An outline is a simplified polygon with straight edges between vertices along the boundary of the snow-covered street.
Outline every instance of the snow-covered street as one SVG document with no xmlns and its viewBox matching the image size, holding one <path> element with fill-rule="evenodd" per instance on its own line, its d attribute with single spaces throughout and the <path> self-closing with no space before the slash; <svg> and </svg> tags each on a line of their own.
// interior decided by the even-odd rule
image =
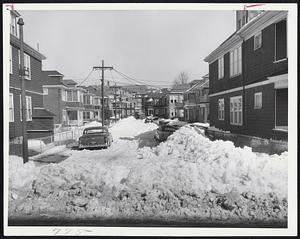
<svg viewBox="0 0 300 239">
<path fill-rule="evenodd" d="M 253 153 L 250 148 L 238 148 L 228 141 L 211 141 L 203 135 L 201 131 L 189 126 L 184 126 L 169 137 L 167 141 L 158 144 L 153 137 L 157 124 L 148 123 L 129 117 L 118 122 L 110 128 L 114 141 L 110 148 L 102 150 L 88 150 L 78 151 L 67 149 L 62 146 L 52 149 L 52 153 L 59 150 L 69 158 L 59 163 L 41 164 L 31 161 L 23 165 L 21 157 L 10 156 L 9 163 L 9 217 L 13 218 L 24 217 L 35 217 L 44 216 L 58 218 L 95 218 L 100 220 L 123 219 L 147 220 L 152 219 L 163 222 L 178 221 L 203 221 L 210 222 L 217 221 L 286 222 L 287 218 L 287 185 L 288 177 L 287 170 L 288 152 L 278 155 L 271 155 Z"/>
</svg>

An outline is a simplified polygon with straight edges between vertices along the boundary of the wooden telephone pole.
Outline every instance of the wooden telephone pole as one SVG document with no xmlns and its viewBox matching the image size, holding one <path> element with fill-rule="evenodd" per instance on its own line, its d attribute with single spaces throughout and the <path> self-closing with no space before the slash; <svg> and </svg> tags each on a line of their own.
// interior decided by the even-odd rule
<svg viewBox="0 0 300 239">
<path fill-rule="evenodd" d="M 101 70 L 102 72 L 101 82 L 102 82 L 101 86 L 102 102 L 101 106 L 102 108 L 102 126 L 104 126 L 104 70 L 108 70 L 107 69 L 111 70 L 114 68 L 112 67 L 104 67 L 104 60 L 102 60 L 102 66 L 95 66 L 94 65 L 93 70 Z"/>
<path fill-rule="evenodd" d="M 116 95 L 116 84 L 115 82 L 114 91 L 114 112 L 115 122 L 116 120 L 117 110 Z"/>
<path fill-rule="evenodd" d="M 26 96 L 25 89 L 26 91 L 25 78 L 24 60 L 23 37 L 23 28 L 24 22 L 22 18 L 19 18 L 17 24 L 19 25 L 20 45 L 20 72 L 19 72 L 21 84 L 21 94 L 22 114 L 22 133 L 23 138 L 22 143 L 23 161 L 24 163 L 28 162 L 28 149 L 27 130 L 27 125 L 26 108 L 27 110 L 26 101 Z"/>
</svg>

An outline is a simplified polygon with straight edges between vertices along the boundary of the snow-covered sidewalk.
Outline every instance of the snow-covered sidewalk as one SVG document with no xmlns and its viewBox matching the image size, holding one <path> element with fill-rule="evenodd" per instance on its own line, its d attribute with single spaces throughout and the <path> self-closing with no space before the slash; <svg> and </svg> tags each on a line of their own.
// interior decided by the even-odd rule
<svg viewBox="0 0 300 239">
<path fill-rule="evenodd" d="M 160 144 L 156 147 L 139 147 L 139 136 L 156 129 L 158 125 L 152 124 L 145 124 L 141 121 L 130 117 L 120 121 L 110 128 L 115 141 L 109 149 L 93 151 L 73 151 L 69 158 L 58 164 L 51 164 L 37 168 L 32 162 L 22 165 L 18 157 L 10 157 L 10 199 L 9 212 L 11 216 L 31 214 L 29 215 L 50 214 L 59 217 L 63 216 L 84 218 L 93 217 L 104 219 L 118 218 L 135 219 L 143 219 L 156 218 L 160 220 L 259 220 L 287 220 L 287 170 L 288 152 L 278 155 L 270 155 L 253 153 L 250 148 L 236 148 L 231 142 L 217 141 L 211 141 L 192 127 L 184 126 L 169 137 L 167 141 Z M 149 142 L 155 139 L 148 137 Z"/>
</svg>

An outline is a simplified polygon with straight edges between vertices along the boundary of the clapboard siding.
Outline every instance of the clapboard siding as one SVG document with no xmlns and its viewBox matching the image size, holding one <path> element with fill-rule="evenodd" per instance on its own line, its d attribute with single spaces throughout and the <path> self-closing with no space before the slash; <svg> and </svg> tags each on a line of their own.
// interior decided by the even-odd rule
<svg viewBox="0 0 300 239">
<path fill-rule="evenodd" d="M 254 37 L 252 37 L 244 43 L 245 47 L 245 64 L 246 68 L 245 69 L 244 79 L 246 85 L 264 80 L 269 76 L 287 72 L 288 66 L 287 60 L 279 62 L 275 62 L 275 50 L 274 52 L 275 44 L 275 23 L 265 28 L 262 32 L 262 46 L 258 49 L 254 50 Z"/>
<path fill-rule="evenodd" d="M 12 53 L 12 74 L 9 75 L 10 91 L 13 95 L 14 101 L 14 122 L 9 122 L 9 139 L 13 138 L 18 137 L 22 135 L 22 126 L 20 106 L 21 87 L 21 83 L 19 73 L 19 64 L 20 66 L 19 57 L 19 48 L 17 44 L 11 39 Z M 25 92 L 26 96 L 30 96 L 32 100 L 32 109 L 37 108 L 43 107 L 42 82 L 42 61 L 34 57 L 28 52 L 24 51 L 30 56 L 30 62 L 31 80 L 25 80 Z M 49 124 L 49 119 L 46 123 L 47 120 L 43 119 L 38 123 L 36 121 L 33 114 L 33 118 L 31 122 L 29 120 L 26 127 L 34 130 L 45 129 L 51 129 L 54 127 Z M 44 126 L 42 122 L 46 122 Z"/>
<path fill-rule="evenodd" d="M 251 84 L 268 80 L 268 77 L 278 75 L 284 74 L 288 72 L 288 59 L 277 62 L 275 60 L 275 31 L 276 25 L 274 22 L 262 30 L 262 46 L 254 51 L 254 36 L 242 42 L 242 74 L 234 78 L 230 78 L 229 73 L 230 68 L 229 51 L 224 56 L 224 79 L 218 79 L 218 59 L 209 65 L 210 87 L 210 94 L 220 93 L 218 96 L 210 96 L 210 122 L 211 126 L 234 133 L 238 133 L 251 135 L 266 138 L 270 138 L 274 136 L 274 132 L 275 124 L 283 126 L 287 126 L 288 102 L 287 89 L 283 90 L 274 90 L 274 82 L 266 85 L 262 84 L 259 86 L 251 88 L 245 87 Z M 230 96 L 243 95 L 243 126 L 238 126 L 230 125 Z M 218 99 L 224 98 L 225 108 L 225 120 L 218 120 Z M 254 93 L 262 91 L 262 109 L 254 109 Z M 224 91 L 233 89 L 239 87 L 243 87 L 241 90 L 225 94 Z M 276 93 L 277 95 L 277 101 L 281 101 L 276 106 L 275 101 Z M 275 122 L 275 106 L 277 109 L 277 114 L 276 118 L 277 122 Z M 286 46 L 282 45 L 281 48 Z"/>
<path fill-rule="evenodd" d="M 58 88 L 48 88 L 48 94 L 43 96 L 44 102 L 44 107 L 47 109 L 51 112 L 55 114 L 54 119 L 54 124 L 61 124 L 62 122 L 62 112 L 61 112 L 65 107 L 66 106 L 61 104 L 65 103 L 61 101 L 61 90 Z"/>
<path fill-rule="evenodd" d="M 270 138 L 272 137 L 272 130 L 275 126 L 275 105 L 274 96 L 275 98 L 274 92 L 275 93 L 273 84 L 266 85 L 249 89 L 246 90 L 245 98 L 246 100 L 245 116 L 246 133 L 254 136 Z M 254 109 L 254 94 L 262 91 L 262 109 Z"/>
</svg>

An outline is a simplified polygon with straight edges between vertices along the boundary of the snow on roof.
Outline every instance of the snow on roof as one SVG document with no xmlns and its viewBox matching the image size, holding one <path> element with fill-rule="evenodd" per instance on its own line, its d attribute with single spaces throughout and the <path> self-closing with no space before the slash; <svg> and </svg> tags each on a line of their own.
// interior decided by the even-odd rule
<svg viewBox="0 0 300 239">
<path fill-rule="evenodd" d="M 63 74 L 55 70 L 43 70 L 42 72 L 49 76 L 65 76 Z"/>
</svg>

